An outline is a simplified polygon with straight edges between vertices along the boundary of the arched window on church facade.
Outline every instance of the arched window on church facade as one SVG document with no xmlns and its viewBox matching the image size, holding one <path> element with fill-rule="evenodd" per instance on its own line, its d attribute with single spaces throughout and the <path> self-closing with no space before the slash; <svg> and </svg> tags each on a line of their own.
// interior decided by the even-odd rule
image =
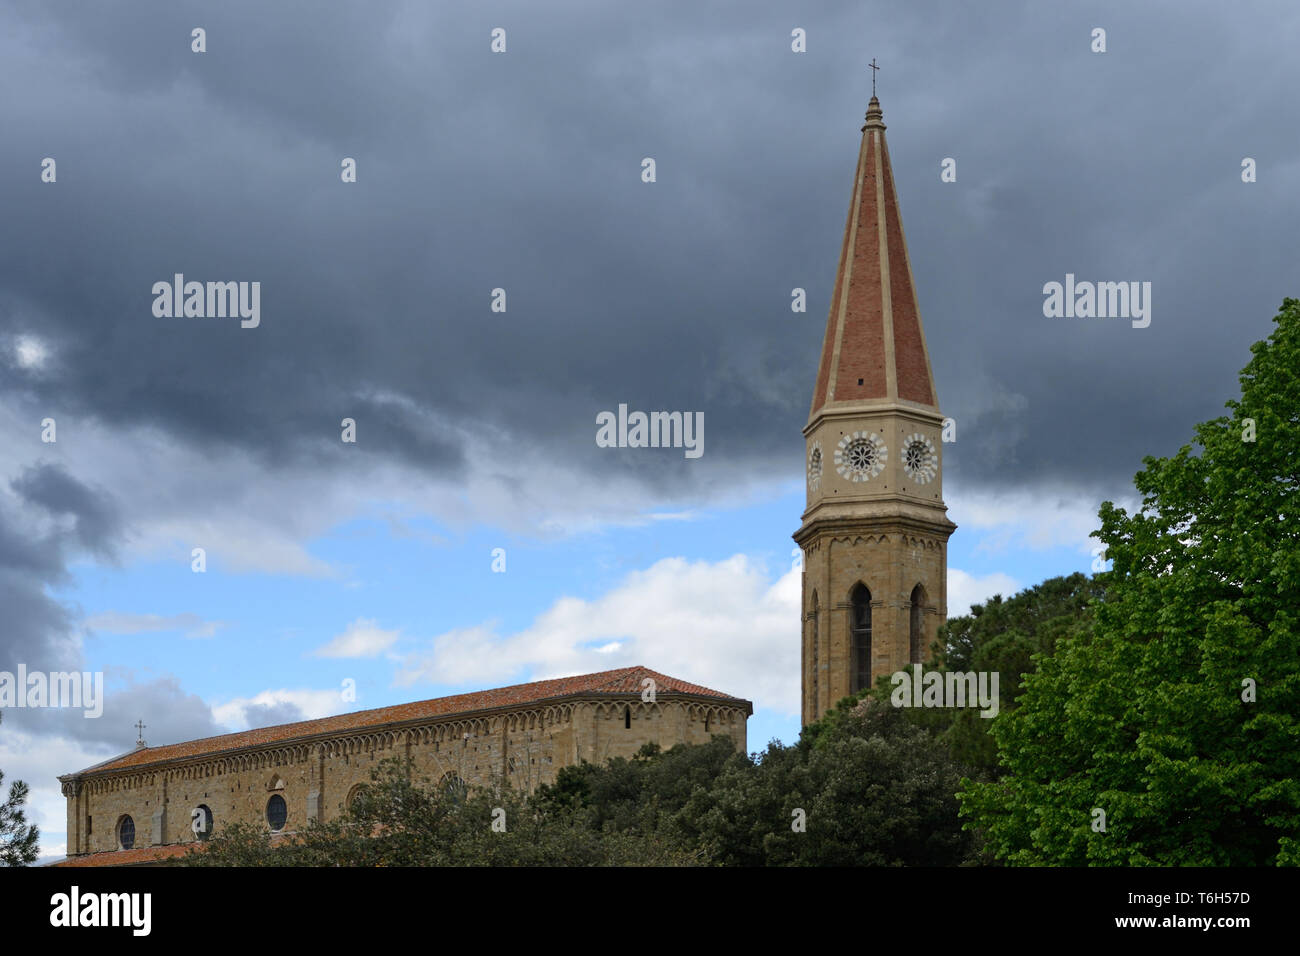
<svg viewBox="0 0 1300 956">
<path fill-rule="evenodd" d="M 270 829 L 274 832 L 280 832 L 284 827 L 287 820 L 287 803 L 279 793 L 274 793 L 268 800 L 266 808 L 266 818 Z"/>
<path fill-rule="evenodd" d="M 871 594 L 864 584 L 858 583 L 850 594 L 850 611 L 852 658 L 853 664 L 851 694 L 870 687 L 871 677 Z"/>
<path fill-rule="evenodd" d="M 926 649 L 924 627 L 924 608 L 927 602 L 927 596 L 924 587 L 918 583 L 914 588 L 911 594 L 910 623 L 910 662 L 915 663 L 922 663 Z"/>
<path fill-rule="evenodd" d="M 462 803 L 467 795 L 468 787 L 466 781 L 454 772 L 449 772 L 442 777 L 440 784 L 445 795 L 454 803 L 458 805 Z"/>
<path fill-rule="evenodd" d="M 119 847 L 124 850 L 128 850 L 134 848 L 135 836 L 135 826 L 132 817 L 128 815 L 123 815 L 118 823 L 117 832 Z"/>
<path fill-rule="evenodd" d="M 366 788 L 366 784 L 355 784 L 348 792 L 342 808 L 346 810 L 352 810 L 359 798 Z"/>
</svg>

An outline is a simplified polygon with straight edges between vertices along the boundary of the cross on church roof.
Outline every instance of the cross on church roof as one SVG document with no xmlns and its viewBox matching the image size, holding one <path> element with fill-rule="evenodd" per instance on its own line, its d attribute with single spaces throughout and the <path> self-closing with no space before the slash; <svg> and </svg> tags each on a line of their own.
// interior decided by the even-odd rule
<svg viewBox="0 0 1300 956">
<path fill-rule="evenodd" d="M 138 732 L 137 746 L 144 746 L 144 741 L 142 735 L 142 731 L 148 726 L 143 724 L 142 720 L 138 720 L 135 726 Z"/>
<path fill-rule="evenodd" d="M 876 63 L 874 56 L 869 66 L 872 70 L 872 93 L 873 99 L 876 95 L 876 73 L 880 68 Z"/>
</svg>

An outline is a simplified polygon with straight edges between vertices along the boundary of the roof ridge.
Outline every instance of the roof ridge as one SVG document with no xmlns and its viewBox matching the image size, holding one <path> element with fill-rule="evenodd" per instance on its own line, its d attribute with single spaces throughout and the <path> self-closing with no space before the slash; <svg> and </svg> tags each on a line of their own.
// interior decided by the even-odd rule
<svg viewBox="0 0 1300 956">
<path fill-rule="evenodd" d="M 62 780 L 68 777 L 74 776 L 79 773 L 85 773 L 115 762 L 141 749 L 142 748 L 136 747 L 124 752 L 108 758 L 81 771 L 61 776 L 58 779 Z"/>
<path fill-rule="evenodd" d="M 91 773 L 145 766 L 170 760 L 204 756 L 240 748 L 281 744 L 307 737 L 354 732 L 391 723 L 446 719 L 478 711 L 533 705 L 558 698 L 601 693 L 640 694 L 640 678 L 649 674 L 659 685 L 657 693 L 685 693 L 731 700 L 741 700 L 722 692 L 657 672 L 641 664 L 603 671 L 558 677 L 396 704 L 215 735 L 151 747 L 139 748 L 59 778 L 68 779 Z M 633 686 L 625 686 L 631 678 Z"/>
</svg>

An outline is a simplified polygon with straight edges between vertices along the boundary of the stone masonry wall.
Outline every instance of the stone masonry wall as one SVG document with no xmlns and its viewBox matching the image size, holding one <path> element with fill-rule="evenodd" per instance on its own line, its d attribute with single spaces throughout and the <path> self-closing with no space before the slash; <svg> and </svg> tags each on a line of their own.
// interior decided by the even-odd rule
<svg viewBox="0 0 1300 956">
<path fill-rule="evenodd" d="M 288 805 L 284 832 L 305 828 L 310 819 L 332 820 L 340 816 L 356 788 L 370 781 L 371 771 L 387 757 L 411 758 L 415 778 L 441 784 L 455 777 L 476 786 L 504 777 L 514 787 L 530 791 L 553 780 L 560 767 L 584 760 L 600 764 L 612 757 L 630 757 L 646 743 L 654 742 L 667 749 L 677 743 L 705 743 L 715 734 L 728 734 L 743 753 L 746 743 L 746 711 L 734 703 L 671 699 L 648 703 L 634 697 L 623 700 L 579 700 L 475 718 L 450 718 L 416 727 L 342 734 L 321 741 L 256 748 L 212 758 L 200 758 L 152 768 L 131 768 L 66 782 L 69 856 L 120 849 L 118 827 L 126 814 L 135 822 L 135 847 L 194 841 L 190 815 L 199 804 L 210 808 L 216 831 L 233 820 L 266 824 L 268 801 L 278 793 Z"/>
</svg>

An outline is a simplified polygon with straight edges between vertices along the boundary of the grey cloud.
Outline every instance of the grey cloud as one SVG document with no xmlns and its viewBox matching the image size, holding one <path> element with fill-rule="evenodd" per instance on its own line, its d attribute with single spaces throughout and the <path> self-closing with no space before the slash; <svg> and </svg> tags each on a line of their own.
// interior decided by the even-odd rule
<svg viewBox="0 0 1300 956">
<path fill-rule="evenodd" d="M 11 482 L 11 487 L 26 504 L 40 507 L 53 516 L 71 515 L 75 523 L 75 536 L 82 547 L 103 557 L 112 557 L 121 530 L 119 516 L 111 498 L 103 492 L 92 489 L 75 478 L 60 466 L 46 463 L 24 470 L 22 474 Z"/>
<path fill-rule="evenodd" d="M 138 683 L 133 681 L 106 690 L 102 715 L 96 718 L 86 718 L 81 710 L 68 708 L 12 709 L 6 712 L 6 720 L 13 720 L 14 726 L 38 735 L 57 735 L 72 738 L 102 750 L 105 758 L 134 749 L 137 736 L 136 721 L 144 722 L 143 736 L 149 745 L 156 746 L 217 735 L 228 732 L 213 719 L 211 708 L 198 696 L 184 691 L 176 677 L 168 676 Z M 115 675 L 105 675 L 111 680 Z"/>
<path fill-rule="evenodd" d="M 80 658 L 79 644 L 72 631 L 73 611 L 50 595 L 49 589 L 67 581 L 66 561 L 82 549 L 110 559 L 115 552 L 116 540 L 121 531 L 113 501 L 104 493 L 90 488 L 58 465 L 48 463 L 28 468 L 10 482 L 13 498 L 0 497 L 0 607 L 4 607 L 4 621 L 0 631 L 0 669 L 11 670 L 21 661 L 31 670 L 74 670 Z M 48 518 L 71 517 L 72 528 Z"/>
<path fill-rule="evenodd" d="M 85 625 L 89 630 L 123 634 L 134 634 L 165 631 L 181 631 L 188 637 L 212 637 L 224 622 L 205 620 L 192 612 L 171 615 L 146 614 L 112 611 L 102 611 L 85 619 Z"/>
<path fill-rule="evenodd" d="M 283 701 L 271 704 L 248 704 L 243 707 L 244 718 L 250 728 L 258 728 L 296 722 L 304 720 L 305 716 L 299 706 L 291 702 Z"/>
<path fill-rule="evenodd" d="M 107 493 L 90 487 L 59 465 L 46 463 L 26 469 L 10 482 L 13 499 L 0 498 L 0 607 L 5 611 L 0 633 L 0 670 L 15 672 L 21 663 L 29 671 L 82 671 L 81 644 L 74 630 L 81 611 L 52 597 L 48 590 L 67 581 L 67 561 L 86 551 L 107 559 L 115 555 L 123 532 L 116 504 Z M 62 735 L 115 753 L 127 750 L 135 739 L 130 727 L 138 720 L 166 730 L 175 741 L 221 733 L 206 702 L 182 691 L 175 677 L 138 683 L 128 677 L 125 687 L 105 688 L 102 715 L 88 719 L 81 710 L 55 708 L 6 710 L 6 726 L 39 735 Z M 48 517 L 70 518 L 72 522 L 42 522 Z"/>
<path fill-rule="evenodd" d="M 154 425 L 178 440 L 346 474 L 352 451 L 391 458 L 455 480 L 465 476 L 461 426 L 523 440 L 593 474 L 636 475 L 651 491 L 685 495 L 713 486 L 721 470 L 798 475 L 805 416 L 840 242 L 872 55 L 881 58 L 880 91 L 939 394 L 960 432 L 945 461 L 965 487 L 1081 483 L 1110 496 L 1124 491 L 1143 454 L 1171 451 L 1220 408 L 1283 295 L 1296 293 L 1293 230 L 1300 194 L 1287 109 L 1300 72 L 1285 41 L 1300 23 L 1292 4 L 1262 5 L 1251 17 L 1209 2 L 1168 10 L 1095 3 L 1084 16 L 1044 4 L 912 4 L 876 9 L 842 1 L 804 12 L 682 4 L 595 12 L 586 4 L 513 4 L 499 10 L 510 52 L 488 53 L 489 21 L 471 7 L 154 4 L 128 22 L 111 10 L 17 5 L 24 27 L 0 42 L 0 80 L 36 98 L 0 107 L 0 162 L 17 171 L 55 154 L 61 179 L 51 188 L 30 175 L 9 180 L 12 229 L 0 238 L 0 332 L 38 331 L 56 350 L 58 374 L 17 371 L 0 386 L 108 423 Z M 704 460 L 603 453 L 593 445 L 594 414 L 617 405 L 706 411 L 709 442 Z M 1152 327 L 1043 318 L 1041 286 L 1065 275 L 1154 282 Z M 228 319 L 153 319 L 149 287 L 179 271 L 194 279 L 261 280 L 263 325 L 247 331 Z M 358 418 L 357 449 L 340 448 L 338 421 Z M 189 28 L 207 26 L 209 53 L 189 53 Z M 1260 182 L 1239 183 L 1241 156 L 1261 161 Z M 488 312 L 489 291 L 500 285 L 510 296 L 506 315 Z M 1109 53 L 1088 52 L 1090 28 L 1108 28 Z M 358 184 L 337 181 L 342 156 L 358 158 Z M 809 314 L 789 313 L 792 287 L 808 289 Z M 809 53 L 789 52 L 791 26 L 808 30 Z M 659 182 L 639 182 L 641 157 L 657 158 Z M 958 159 L 958 182 L 940 183 L 939 161 Z"/>
</svg>

